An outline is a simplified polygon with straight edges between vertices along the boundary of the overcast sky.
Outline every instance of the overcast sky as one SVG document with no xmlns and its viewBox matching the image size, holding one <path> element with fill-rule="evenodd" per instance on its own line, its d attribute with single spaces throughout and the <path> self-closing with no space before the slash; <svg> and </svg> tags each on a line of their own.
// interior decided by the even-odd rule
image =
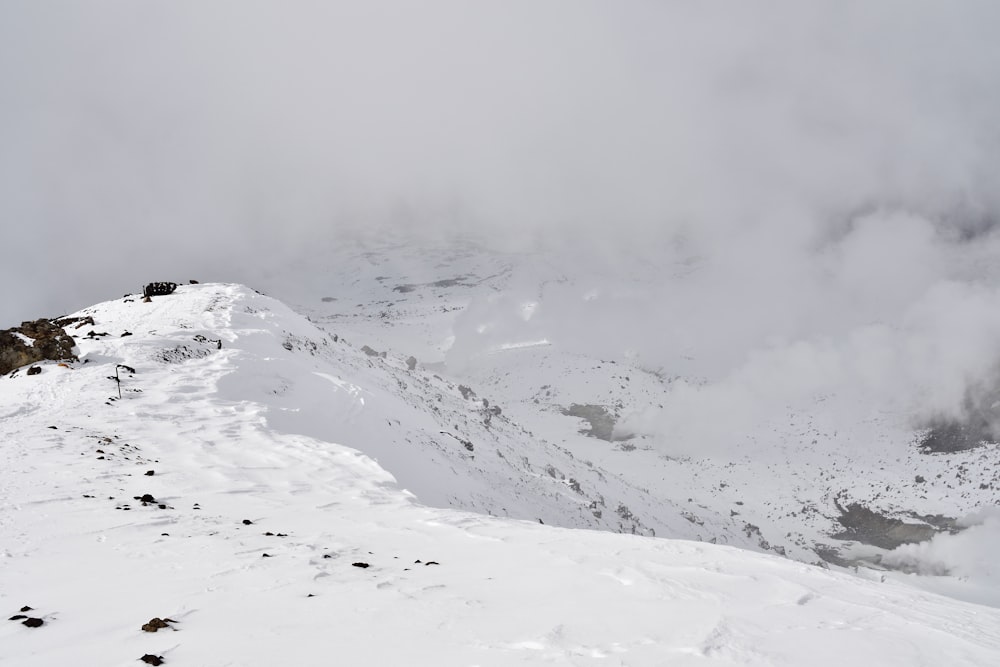
<svg viewBox="0 0 1000 667">
<path fill-rule="evenodd" d="M 842 241 L 860 217 L 888 209 L 894 217 L 888 232 L 876 224 L 852 274 L 858 288 L 893 271 L 876 258 L 891 256 L 898 236 L 909 255 L 903 275 L 892 278 L 903 293 L 939 255 L 939 242 L 988 237 L 1000 213 L 1000 39 L 1000 4 L 994 1 L 884 0 L 648 1 L 282 1 L 0 0 L 0 218 L 3 228 L 1 324 L 73 310 L 161 279 L 253 279 L 254 269 L 351 227 L 392 223 L 426 229 L 474 229 L 518 239 L 562 230 L 627 246 L 652 236 L 683 237 L 706 254 L 737 260 L 750 247 L 774 273 L 762 286 L 792 282 L 817 253 Z"/>
</svg>

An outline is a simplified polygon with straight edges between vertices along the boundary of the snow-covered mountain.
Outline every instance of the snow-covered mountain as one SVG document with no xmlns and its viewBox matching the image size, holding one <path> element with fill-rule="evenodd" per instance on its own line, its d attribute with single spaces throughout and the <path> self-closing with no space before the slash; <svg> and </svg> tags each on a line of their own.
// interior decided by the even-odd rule
<svg viewBox="0 0 1000 667">
<path fill-rule="evenodd" d="M 440 275 L 392 275 L 392 264 L 370 255 L 369 276 L 341 263 L 306 305 L 313 322 L 274 299 L 231 283 L 186 285 L 147 304 L 133 296 L 93 306 L 60 321 L 77 342 L 77 362 L 40 362 L 37 375 L 22 370 L 0 378 L 0 600 L 17 619 L 0 625 L 0 659 L 17 665 L 132 664 L 139 658 L 189 665 L 472 664 L 913 664 L 987 665 L 1000 659 L 1000 611 L 927 593 L 869 569 L 856 576 L 712 541 L 817 561 L 818 544 L 845 545 L 831 536 L 854 500 L 883 512 L 939 513 L 943 502 L 960 511 L 992 497 L 988 468 L 966 463 L 997 454 L 991 447 L 937 457 L 910 451 L 892 461 L 789 448 L 803 439 L 821 439 L 807 424 L 791 422 L 775 445 L 735 461 L 663 455 L 643 440 L 612 429 L 612 420 L 666 382 L 660 371 L 595 359 L 537 337 L 524 310 L 526 330 L 472 346 L 449 361 L 471 292 L 509 291 L 513 271 L 502 262 L 459 270 L 460 257 L 440 262 Z M 923 497 L 897 482 L 921 464 Z M 155 634 L 140 630 L 155 617 L 166 620 Z M 17 621 L 42 619 L 38 628 Z"/>
<path fill-rule="evenodd" d="M 389 352 L 389 360 L 373 364 L 383 374 L 412 354 L 425 374 L 438 373 L 502 409 L 503 423 L 528 432 L 513 445 L 538 448 L 528 457 L 534 468 L 578 490 L 577 499 L 599 515 L 596 527 L 587 515 L 512 514 L 567 525 L 709 541 L 782 554 L 803 562 L 918 569 L 911 558 L 885 557 L 894 548 L 939 537 L 946 541 L 968 516 L 1000 502 L 1000 445 L 975 441 L 973 447 L 935 447 L 905 404 L 894 409 L 847 394 L 856 388 L 848 382 L 835 393 L 806 394 L 795 404 L 766 405 L 750 418 L 738 413 L 743 396 L 718 395 L 711 414 L 694 414 L 686 422 L 708 424 L 709 428 L 693 435 L 685 432 L 643 433 L 639 415 L 685 397 L 684 388 L 708 382 L 713 360 L 689 355 L 683 347 L 660 355 L 661 363 L 653 368 L 649 354 L 630 353 L 629 347 L 671 325 L 655 322 L 655 308 L 643 315 L 642 303 L 697 274 L 697 259 L 681 256 L 674 262 L 637 262 L 626 272 L 619 260 L 605 272 L 576 253 L 503 253 L 472 243 L 435 246 L 395 244 L 383 240 L 320 252 L 317 261 L 271 277 L 269 286 L 327 332 L 347 332 L 358 343 Z M 948 582 L 952 594 L 998 603 L 1000 596 L 954 578 Z M 455 426 L 460 439 L 507 438 L 502 428 L 478 434 Z M 727 443 L 699 451 L 699 441 L 717 439 L 710 425 L 719 424 Z M 479 511 L 485 508 L 459 499 L 452 505 Z M 447 404 L 457 388 L 439 390 Z M 939 578 L 922 582 L 939 587 L 945 581 Z M 938 574 L 950 568 L 930 566 Z M 886 372 L 874 364 L 871 373 Z"/>
</svg>

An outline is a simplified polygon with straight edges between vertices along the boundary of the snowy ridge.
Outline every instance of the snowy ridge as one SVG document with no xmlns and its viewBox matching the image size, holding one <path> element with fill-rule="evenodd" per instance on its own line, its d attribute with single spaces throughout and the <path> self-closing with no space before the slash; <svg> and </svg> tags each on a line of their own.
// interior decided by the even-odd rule
<svg viewBox="0 0 1000 667">
<path fill-rule="evenodd" d="M 662 664 L 776 665 L 913 664 L 987 665 L 1000 661 L 1000 611 L 728 547 L 610 533 L 623 518 L 609 512 L 598 517 L 568 482 L 543 470 L 548 461 L 577 470 L 572 454 L 526 436 L 502 413 L 486 420 L 482 404 L 431 373 L 410 373 L 401 360 L 376 357 L 324 333 L 280 303 L 237 285 L 192 285 L 147 304 L 129 298 L 88 308 L 100 336 L 78 339 L 80 361 L 69 368 L 43 363 L 41 375 L 0 378 L 0 601 L 12 616 L 24 605 L 45 624 L 33 629 L 11 620 L 0 624 L 0 660 L 19 665 L 132 665 L 143 654 L 162 656 L 167 665 L 353 665 Z M 471 509 L 532 519 L 526 522 L 421 505 L 403 486 L 434 505 L 456 504 L 468 496 Z M 603 528 L 605 533 L 538 525 L 538 519 Z M 170 618 L 169 626 L 152 635 L 139 628 L 153 617 Z M 592 495 L 603 474 L 596 469 L 579 484 Z M 117 363 L 136 371 L 120 370 L 122 399 L 113 380 Z M 511 460 L 519 441 L 529 461 Z"/>
</svg>

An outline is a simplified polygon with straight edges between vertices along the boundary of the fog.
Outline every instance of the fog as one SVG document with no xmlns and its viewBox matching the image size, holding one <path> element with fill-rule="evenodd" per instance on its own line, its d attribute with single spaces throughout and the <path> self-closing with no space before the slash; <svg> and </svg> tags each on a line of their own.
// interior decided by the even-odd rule
<svg viewBox="0 0 1000 667">
<path fill-rule="evenodd" d="M 997 566 L 996 554 L 1000 544 L 1000 514 L 996 507 L 988 507 L 961 519 L 958 524 L 965 530 L 957 534 L 947 533 L 938 534 L 931 540 L 923 543 L 902 545 L 885 556 L 883 560 L 888 566 L 932 576 L 953 575 L 962 583 L 959 587 L 949 582 L 943 583 L 940 592 L 981 604 L 996 606 L 1000 603 L 1000 571 Z"/>
<path fill-rule="evenodd" d="M 927 0 L 706 2 L 410 2 L 98 1 L 88 2 L 0 2 L 0 216 L 4 229 L 0 323 L 67 312 L 162 279 L 259 281 L 262 266 L 279 267 L 311 248 L 360 230 L 398 228 L 419 236 L 460 232 L 509 249 L 562 246 L 575 252 L 566 262 L 595 269 L 592 295 L 550 290 L 534 325 L 552 339 L 624 355 L 673 373 L 680 358 L 698 358 L 698 380 L 674 385 L 668 408 L 632 415 L 634 428 L 683 434 L 703 448 L 794 402 L 850 394 L 830 415 L 859 403 L 931 413 L 958 413 L 970 383 L 986 381 L 1000 358 L 1000 296 L 995 263 L 1000 215 L 1000 40 L 1000 4 L 985 0 L 957 4 Z M 626 286 L 635 263 L 655 268 L 656 281 L 637 292 Z M 721 434 L 711 431 L 721 404 L 729 417 Z"/>
</svg>

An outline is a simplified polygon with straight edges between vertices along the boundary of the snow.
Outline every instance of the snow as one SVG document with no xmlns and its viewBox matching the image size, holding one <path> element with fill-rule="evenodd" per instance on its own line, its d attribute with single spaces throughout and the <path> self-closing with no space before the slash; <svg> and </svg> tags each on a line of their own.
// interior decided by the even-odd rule
<svg viewBox="0 0 1000 667">
<path fill-rule="evenodd" d="M 770 665 L 919 664 L 988 665 L 1000 663 L 1000 611 L 925 592 L 893 580 L 867 579 L 734 547 L 614 533 L 611 508 L 597 519 L 564 480 L 543 471 L 550 462 L 574 471 L 582 485 L 645 497 L 596 463 L 597 473 L 555 444 L 522 434 L 503 414 L 485 424 L 478 398 L 465 399 L 448 381 L 421 370 L 410 374 L 396 356 L 378 359 L 320 329 L 281 303 L 236 284 L 187 285 L 148 304 L 128 298 L 81 310 L 112 336 L 79 342 L 81 361 L 66 369 L 46 362 L 40 375 L 0 378 L 0 608 L 12 616 L 25 604 L 46 624 L 33 629 L 5 620 L 0 627 L 0 660 L 15 665 L 132 665 L 143 654 L 163 655 L 168 665 L 494 665 L 521 664 L 604 665 Z M 153 616 L 176 621 L 153 635 L 139 630 Z M 665 516 L 654 519 L 664 532 L 695 524 Z M 136 369 L 121 373 L 122 399 L 110 377 L 119 363 Z M 600 531 L 545 526 L 537 521 L 604 528 Z"/>
<path fill-rule="evenodd" d="M 29 347 L 34 345 L 35 340 L 17 331 L 11 331 L 10 333 L 18 339 L 23 343 Z"/>
<path fill-rule="evenodd" d="M 448 460 L 464 476 L 482 474 L 491 488 L 513 475 L 536 482 L 531 490 L 517 485 L 487 499 L 465 492 L 443 497 L 409 478 L 403 482 L 425 502 L 480 512 L 544 519 L 545 523 L 715 542 L 786 555 L 802 562 L 877 568 L 876 576 L 894 577 L 971 600 L 1000 606 L 1000 580 L 987 581 L 982 567 L 961 581 L 959 561 L 948 565 L 949 575 L 916 578 L 885 571 L 887 550 L 846 536 L 838 507 L 858 503 L 889 518 L 928 528 L 935 517 L 955 519 L 1000 503 L 1000 445 L 939 454 L 921 452 L 914 412 L 889 392 L 890 400 L 871 400 L 852 379 L 834 390 L 801 392 L 788 402 L 774 387 L 799 387 L 822 371 L 838 375 L 841 364 L 819 337 L 763 350 L 737 374 L 727 374 L 728 343 L 745 344 L 735 332 L 721 330 L 695 308 L 692 321 L 662 321 L 655 316 L 664 298 L 680 307 L 714 303 L 715 292 L 689 294 L 706 276 L 687 256 L 634 262 L 607 269 L 574 249 L 542 249 L 532 253 L 506 253 L 471 243 L 399 244 L 380 237 L 321 249 L 277 273 L 264 287 L 285 299 L 322 329 L 388 351 L 387 361 L 367 370 L 356 382 L 370 388 L 374 383 L 439 420 L 440 427 L 476 444 L 477 461 Z M 468 409 L 450 402 L 459 383 L 503 410 L 488 430 L 474 430 Z M 615 442 L 587 437 L 593 426 L 567 413 L 573 404 L 605 410 Z M 578 489 L 583 511 L 572 511 L 537 479 L 541 475 Z M 372 454 L 397 476 L 406 476 L 408 465 L 362 439 L 346 443 Z M 897 372 L 863 362 L 862 344 L 850 365 L 893 385 L 907 382 Z M 419 360 L 419 369 L 451 382 L 419 384 L 396 370 L 410 354 Z M 528 460 L 524 466 L 494 467 L 477 453 L 487 447 L 502 451 L 508 462 Z M 544 337 L 550 345 L 493 351 L 496 347 Z M 863 326 L 859 340 L 880 339 L 888 329 Z M 942 312 L 925 314 L 932 331 L 941 322 L 953 321 Z M 526 499 L 520 508 L 497 509 L 512 496 Z M 529 324 L 522 318 L 524 303 L 538 303 Z M 382 431 L 378 435 L 406 446 L 397 433 Z M 442 397 L 442 404 L 422 400 L 428 392 Z"/>
</svg>

